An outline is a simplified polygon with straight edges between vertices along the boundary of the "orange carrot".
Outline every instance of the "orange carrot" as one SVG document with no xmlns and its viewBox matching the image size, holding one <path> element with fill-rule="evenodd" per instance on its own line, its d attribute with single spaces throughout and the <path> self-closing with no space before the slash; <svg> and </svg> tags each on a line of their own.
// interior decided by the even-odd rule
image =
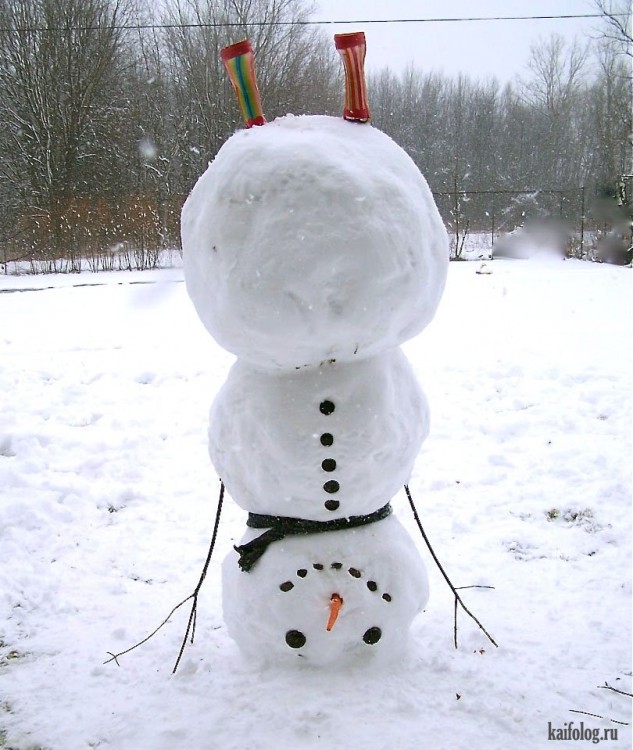
<svg viewBox="0 0 633 750">
<path fill-rule="evenodd" d="M 340 595 L 336 593 L 331 595 L 330 606 L 330 613 L 326 629 L 328 632 L 332 630 L 337 619 L 341 608 L 344 602 Z"/>
</svg>

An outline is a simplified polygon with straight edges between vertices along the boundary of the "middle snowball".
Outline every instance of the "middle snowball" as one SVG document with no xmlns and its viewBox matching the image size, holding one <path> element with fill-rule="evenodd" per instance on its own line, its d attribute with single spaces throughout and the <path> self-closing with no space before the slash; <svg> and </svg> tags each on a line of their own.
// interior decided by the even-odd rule
<svg viewBox="0 0 633 750">
<path fill-rule="evenodd" d="M 415 459 L 428 432 L 429 420 L 427 402 L 408 361 L 400 349 L 393 349 L 379 355 L 352 363 L 329 363 L 282 373 L 258 369 L 240 360 L 234 364 L 212 407 L 209 430 L 209 449 L 212 462 L 236 503 L 250 512 L 317 520 L 325 520 L 369 513 L 383 506 L 408 482 Z"/>
</svg>

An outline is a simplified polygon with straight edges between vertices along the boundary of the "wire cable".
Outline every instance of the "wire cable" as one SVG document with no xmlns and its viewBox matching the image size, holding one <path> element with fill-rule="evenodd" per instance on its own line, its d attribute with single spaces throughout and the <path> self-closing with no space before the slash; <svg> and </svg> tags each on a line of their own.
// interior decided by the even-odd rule
<svg viewBox="0 0 633 750">
<path fill-rule="evenodd" d="M 0 32 L 12 31 L 21 33 L 30 32 L 90 31 L 106 28 L 113 30 L 140 30 L 226 28 L 246 26 L 266 27 L 271 26 L 349 25 L 392 24 L 429 23 L 481 22 L 496 21 L 535 21 L 550 20 L 595 19 L 604 18 L 604 14 L 598 13 L 586 14 L 540 15 L 527 16 L 463 17 L 417 18 L 346 20 L 309 20 L 229 22 L 225 21 L 217 22 L 143 24 L 91 26 L 32 26 L 0 27 Z M 626 17 L 626 14 L 613 14 L 618 17 Z"/>
</svg>

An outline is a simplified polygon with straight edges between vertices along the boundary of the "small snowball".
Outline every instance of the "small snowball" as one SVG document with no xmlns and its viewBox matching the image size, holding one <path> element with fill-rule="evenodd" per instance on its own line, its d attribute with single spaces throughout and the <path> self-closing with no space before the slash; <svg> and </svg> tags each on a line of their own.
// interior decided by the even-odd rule
<svg viewBox="0 0 633 750">
<path fill-rule="evenodd" d="M 383 520 L 352 530 L 286 538 L 282 541 L 271 544 L 249 573 L 242 571 L 237 565 L 237 553 L 230 553 L 223 565 L 223 610 L 229 633 L 247 657 L 257 663 L 351 666 L 355 663 L 374 661 L 389 663 L 402 654 L 407 644 L 409 625 L 428 600 L 428 583 L 424 565 L 413 542 L 394 515 Z M 332 603 L 334 594 L 342 601 L 332 626 Z M 261 534 L 261 530 L 247 530 L 242 544 Z"/>
</svg>

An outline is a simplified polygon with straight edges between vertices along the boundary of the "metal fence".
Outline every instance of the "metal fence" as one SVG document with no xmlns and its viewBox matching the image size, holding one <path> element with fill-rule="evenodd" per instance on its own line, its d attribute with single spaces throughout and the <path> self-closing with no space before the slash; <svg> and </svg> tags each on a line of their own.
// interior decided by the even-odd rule
<svg viewBox="0 0 633 750">
<path fill-rule="evenodd" d="M 538 221 L 555 224 L 566 232 L 573 254 L 582 257 L 586 253 L 588 245 L 592 240 L 588 233 L 600 229 L 600 221 L 588 211 L 585 188 L 516 190 L 507 189 L 489 190 L 461 190 L 456 186 L 455 190 L 433 193 L 441 215 L 453 238 L 453 255 L 458 256 L 468 234 L 488 234 L 491 249 L 499 237 L 527 224 Z"/>
<path fill-rule="evenodd" d="M 469 235 L 487 236 L 487 245 L 494 253 L 494 246 L 500 238 L 504 238 L 518 228 L 543 228 L 556 238 L 560 251 L 571 257 L 620 263 L 630 263 L 633 255 L 633 175 L 627 174 L 619 177 L 612 190 L 607 187 L 602 194 L 589 193 L 584 186 L 561 189 L 497 189 L 463 190 L 455 183 L 453 190 L 434 192 L 435 200 L 451 236 L 452 257 L 459 258 Z"/>
</svg>

